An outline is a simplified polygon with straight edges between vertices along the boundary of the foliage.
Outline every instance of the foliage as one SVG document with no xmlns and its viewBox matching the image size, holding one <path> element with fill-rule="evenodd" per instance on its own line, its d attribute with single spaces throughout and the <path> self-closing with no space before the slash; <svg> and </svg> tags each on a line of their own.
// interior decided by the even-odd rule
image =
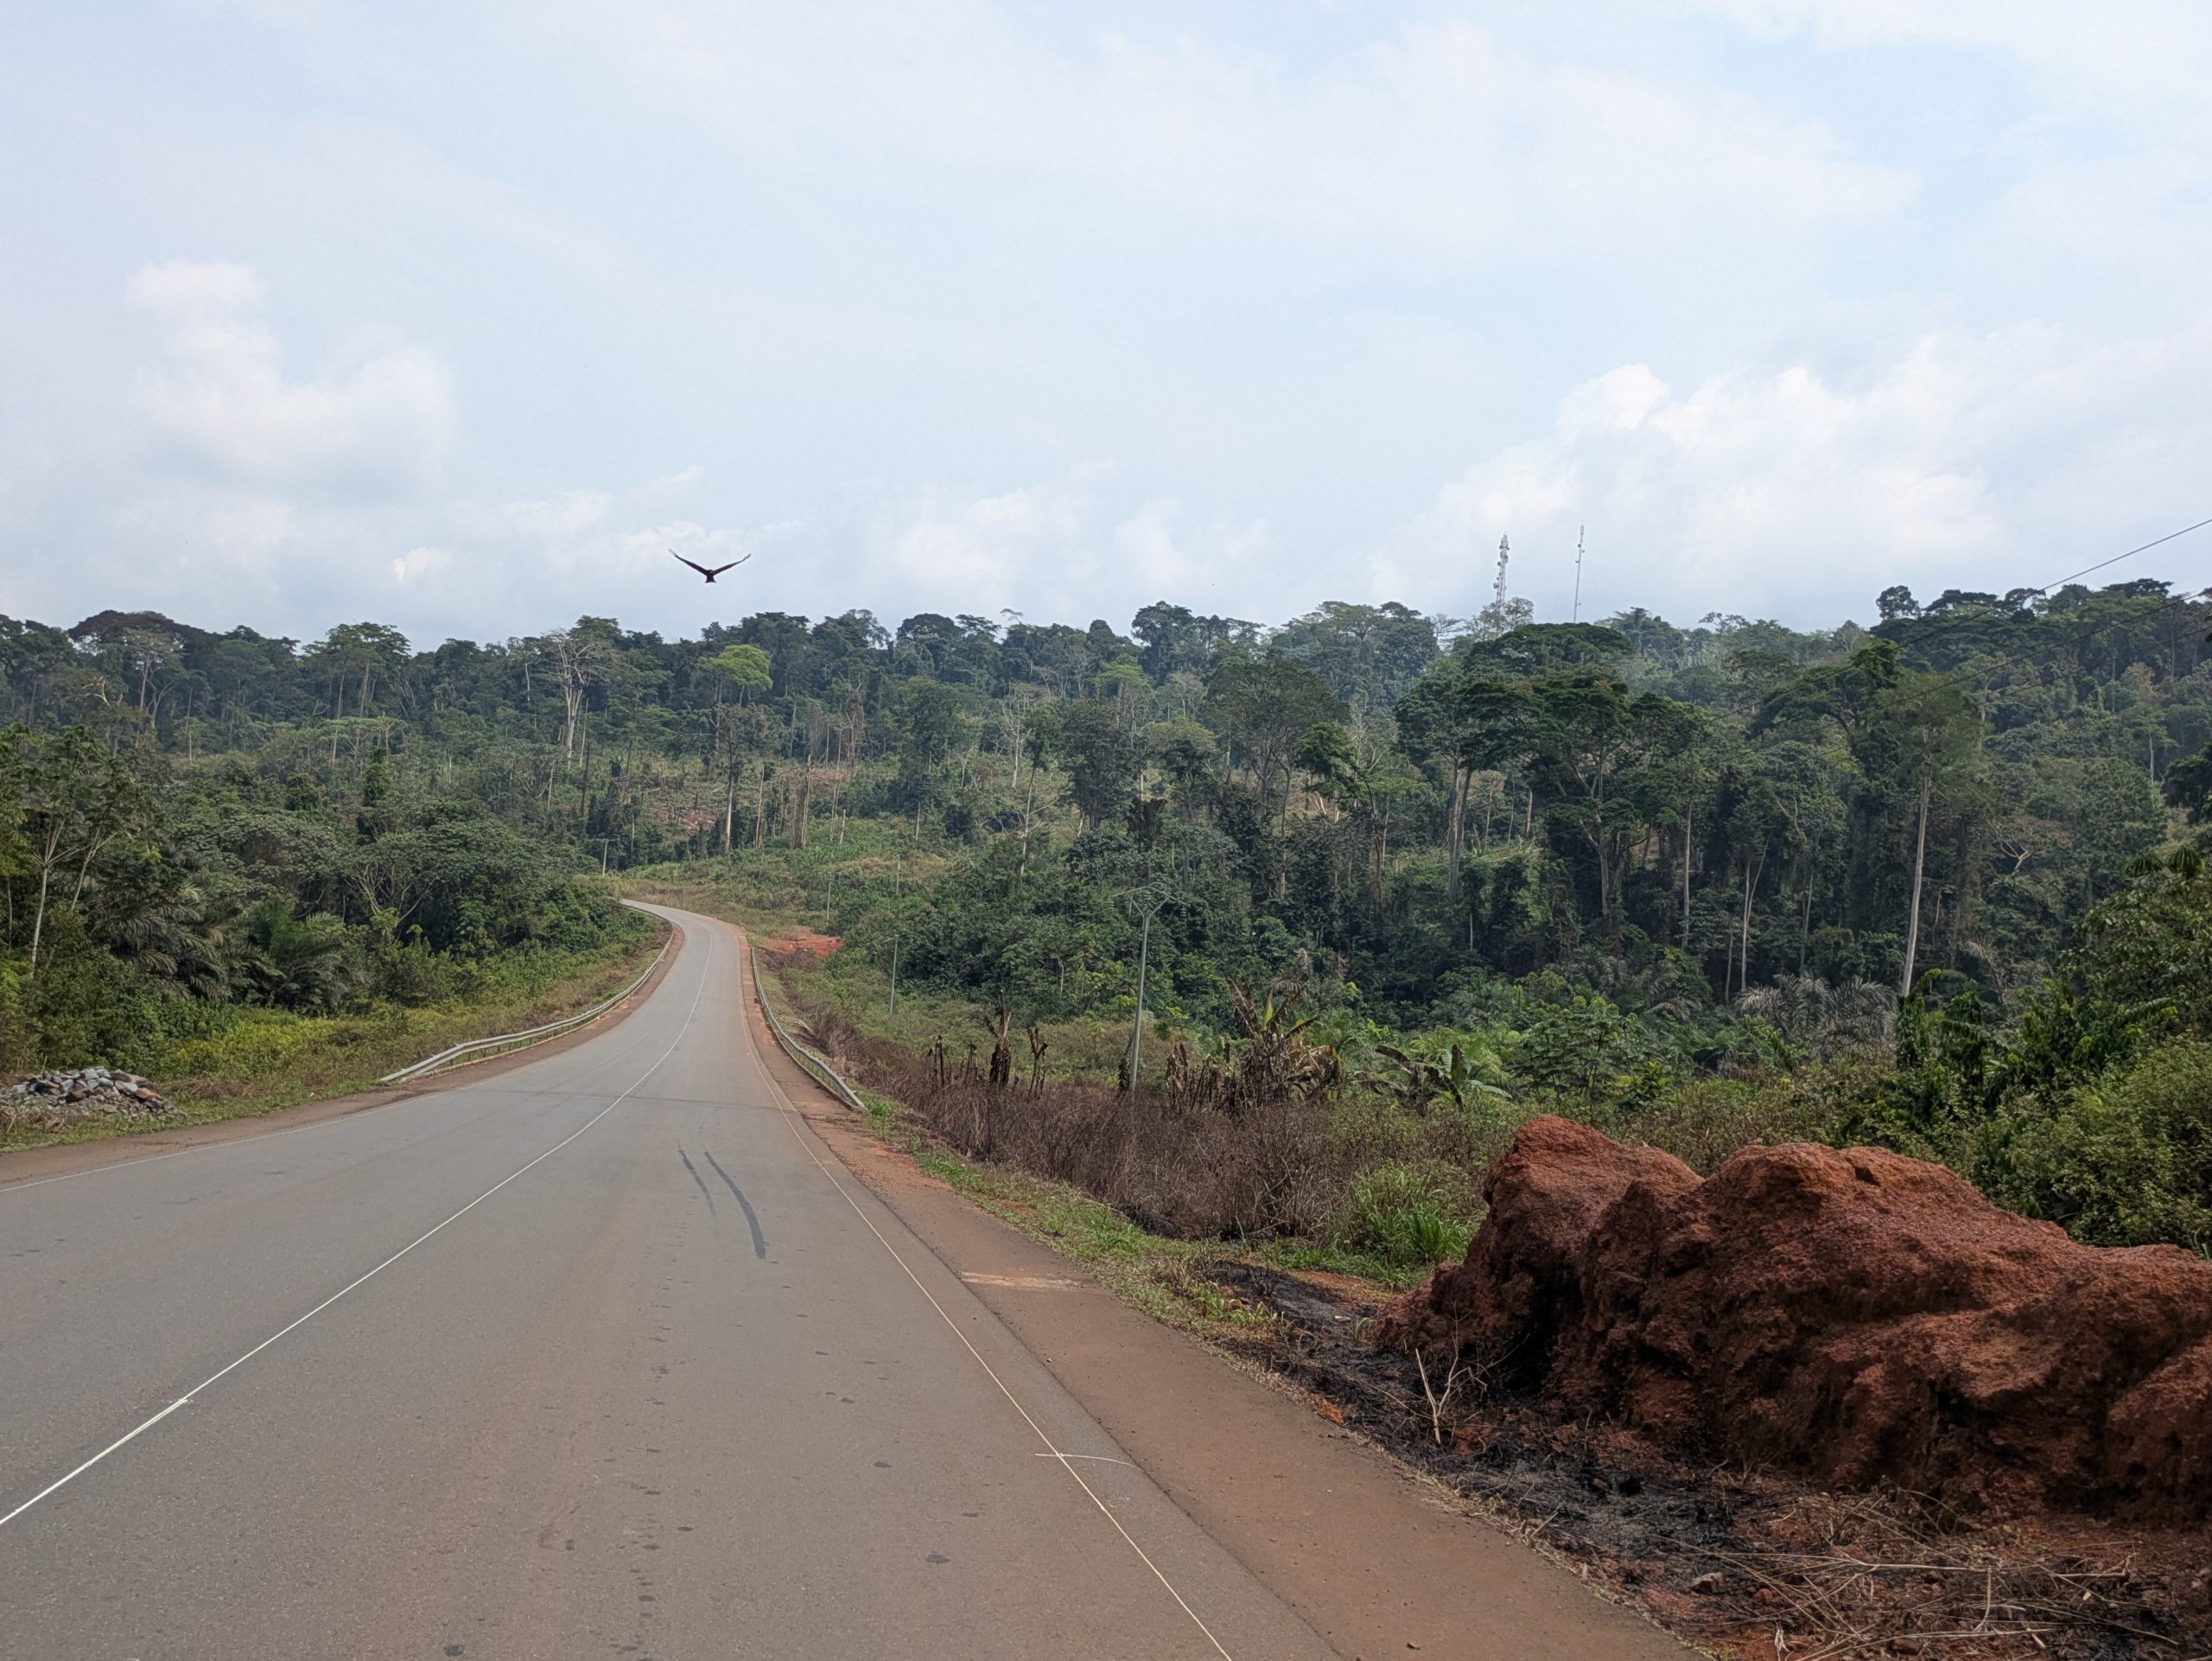
<svg viewBox="0 0 2212 1661">
<path fill-rule="evenodd" d="M 1437 1161 L 1417 1164 L 1392 1161 L 1364 1169 L 1355 1175 L 1332 1224 L 1335 1243 L 1396 1265 L 1431 1264 L 1463 1255 L 1473 1227 L 1474 1210 L 1465 1174 Z"/>
<path fill-rule="evenodd" d="M 1110 1094 L 1142 1026 L 1141 1096 L 1189 1119 L 1176 1144 L 1222 1166 L 1203 1204 L 1182 1176 L 1147 1190 L 1220 1225 L 1328 1230 L 1359 1171 L 1441 1161 L 1468 1183 L 1522 1113 L 1562 1110 L 1710 1165 L 1746 1138 L 1873 1138 L 1986 1173 L 2005 1148 L 2037 1149 L 2171 1043 L 2212 1037 L 2212 881 L 2183 837 L 2212 778 L 2212 605 L 2153 582 L 2035 595 L 1882 595 L 1874 626 L 1802 631 L 1715 612 L 1692 627 L 1634 609 L 1599 623 L 1540 623 L 1516 600 L 1464 627 L 1400 603 L 1328 602 L 1275 627 L 1158 602 L 1118 629 L 977 615 L 760 613 L 675 640 L 595 617 L 526 639 L 416 650 L 388 626 L 351 621 L 307 644 L 111 612 L 66 629 L 0 618 L 0 1064 L 160 1054 L 293 1021 L 377 1021 L 485 995 L 516 954 L 591 955 L 624 933 L 595 873 L 847 942 L 818 972 L 822 1001 L 914 1057 L 944 1038 L 956 1066 L 981 1014 L 1001 1009 L 1019 1075 L 1033 1030 L 1040 1078 Z"/>
<path fill-rule="evenodd" d="M 2133 1065 L 2112 1069 L 2085 1085 L 2059 1094 L 2026 1098 L 2002 1125 L 1976 1174 L 1995 1198 L 2025 1212 L 2059 1223 L 2077 1238 L 2105 1246 L 2171 1242 L 2212 1252 L 2212 1047 L 2193 1039 L 2156 1047 Z"/>
</svg>

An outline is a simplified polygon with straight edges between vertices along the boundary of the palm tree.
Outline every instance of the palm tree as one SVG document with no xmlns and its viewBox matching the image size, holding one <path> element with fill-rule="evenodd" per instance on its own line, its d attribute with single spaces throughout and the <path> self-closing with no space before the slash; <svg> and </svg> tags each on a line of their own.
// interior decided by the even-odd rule
<svg viewBox="0 0 2212 1661">
<path fill-rule="evenodd" d="M 1475 1103 L 1508 1099 L 1510 1094 L 1502 1083 L 1506 1070 L 1496 1050 L 1481 1040 L 1463 1041 L 1455 1038 L 1431 1053 L 1378 1043 L 1375 1051 L 1392 1065 L 1384 1084 L 1408 1111 L 1422 1116 L 1440 1099 L 1448 1099 L 1455 1108 L 1464 1110 Z"/>
<path fill-rule="evenodd" d="M 90 896 L 91 918 L 95 931 L 114 953 L 134 965 L 169 995 L 205 999 L 225 998 L 230 989 L 230 971 L 225 957 L 226 929 L 223 917 L 195 885 L 182 883 L 145 897 L 127 895 L 118 888 L 95 888 Z"/>
<path fill-rule="evenodd" d="M 271 895 L 247 912 L 241 932 L 245 948 L 237 959 L 238 977 L 249 988 L 255 1001 L 282 1009 L 335 1008 L 359 981 L 341 926 L 335 919 L 320 915 L 302 921 L 294 917 L 291 905 L 281 896 Z"/>
<path fill-rule="evenodd" d="M 1817 975 L 1780 976 L 1772 983 L 1745 992 L 1735 1002 L 1739 1013 L 1764 1019 L 1794 1042 L 1811 1047 L 1824 1055 L 1842 1050 L 1875 1047 L 1889 1043 L 1893 1037 L 1897 999 L 1892 989 L 1876 982 L 1859 981 L 1835 987 Z"/>
</svg>

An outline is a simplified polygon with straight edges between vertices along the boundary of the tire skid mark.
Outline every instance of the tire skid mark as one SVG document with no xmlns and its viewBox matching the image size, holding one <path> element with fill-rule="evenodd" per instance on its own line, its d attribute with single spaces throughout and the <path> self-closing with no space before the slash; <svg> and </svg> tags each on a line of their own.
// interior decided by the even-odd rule
<svg viewBox="0 0 2212 1661">
<path fill-rule="evenodd" d="M 750 1231 L 754 1254 L 757 1260 L 765 1260 L 767 1252 L 765 1237 L 753 1208 L 736 1183 L 715 1160 L 710 1150 L 702 1148 L 702 1155 L 735 1197 L 744 1213 Z"/>
<path fill-rule="evenodd" d="M 707 1187 L 679 1142 L 678 1147 L 679 1158 L 709 1206 L 710 1215 L 718 1225 L 718 1215 L 711 1191 Z"/>
</svg>

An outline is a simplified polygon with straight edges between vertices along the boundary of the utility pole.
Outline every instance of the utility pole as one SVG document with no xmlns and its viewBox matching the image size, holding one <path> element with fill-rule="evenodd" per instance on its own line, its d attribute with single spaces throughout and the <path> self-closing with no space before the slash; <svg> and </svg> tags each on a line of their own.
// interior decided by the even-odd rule
<svg viewBox="0 0 2212 1661">
<path fill-rule="evenodd" d="M 1585 550 L 1585 532 L 1587 527 L 1579 526 L 1573 605 L 1571 620 L 1579 622 L 1580 592 Z"/>
</svg>

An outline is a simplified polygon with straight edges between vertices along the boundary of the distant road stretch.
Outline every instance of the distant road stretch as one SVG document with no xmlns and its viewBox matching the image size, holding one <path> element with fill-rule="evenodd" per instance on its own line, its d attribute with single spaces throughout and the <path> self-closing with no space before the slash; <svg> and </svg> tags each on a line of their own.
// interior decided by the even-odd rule
<svg viewBox="0 0 2212 1661">
<path fill-rule="evenodd" d="M 686 933 L 680 956 L 639 1010 L 578 1046 L 516 1069 L 346 1117 L 55 1178 L 0 1176 L 0 1656 L 8 1661 L 589 1657 L 854 1661 L 855 1658 L 1325 1658 L 1331 1650 L 1156 1489 L 955 1277 L 788 1112 L 753 1044 L 736 934 L 718 921 L 664 911 Z"/>
</svg>

